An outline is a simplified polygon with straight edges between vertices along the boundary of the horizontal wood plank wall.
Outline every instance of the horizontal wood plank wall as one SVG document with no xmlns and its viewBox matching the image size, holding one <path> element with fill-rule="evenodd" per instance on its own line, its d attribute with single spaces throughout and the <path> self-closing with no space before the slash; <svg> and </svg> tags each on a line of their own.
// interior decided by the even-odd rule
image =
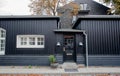
<svg viewBox="0 0 120 76">
<path fill-rule="evenodd" d="M 77 59 L 76 60 L 77 64 L 85 64 L 85 60 L 86 60 L 84 55 L 77 55 Z"/>
<path fill-rule="evenodd" d="M 45 66 L 49 65 L 49 61 L 48 57 L 50 56 L 45 55 L 47 56 L 23 56 L 19 55 L 21 56 L 17 55 L 19 56 L 15 55 L 17 56 L 11 56 L 8 55 L 4 56 L 0 56 L 0 65 L 3 65 L 1 66 L 6 65 L 12 66 L 15 65 L 20 65 L 18 66 L 23 65 L 28 65 L 26 66 L 31 65 L 45 65 Z"/>
<path fill-rule="evenodd" d="M 58 55 L 57 53 L 56 58 L 57 62 L 61 64 L 63 63 L 63 55 Z"/>
<path fill-rule="evenodd" d="M 120 55 L 116 56 L 118 55 L 89 55 L 88 58 L 89 66 L 120 66 Z"/>
<path fill-rule="evenodd" d="M 104 19 L 105 20 L 100 19 L 94 20 L 91 19 L 91 20 L 88 19 L 84 20 L 85 19 L 81 20 L 78 27 L 76 28 L 83 30 L 85 30 L 87 35 L 88 35 L 88 51 L 89 55 L 120 55 L 120 20 Z"/>
</svg>

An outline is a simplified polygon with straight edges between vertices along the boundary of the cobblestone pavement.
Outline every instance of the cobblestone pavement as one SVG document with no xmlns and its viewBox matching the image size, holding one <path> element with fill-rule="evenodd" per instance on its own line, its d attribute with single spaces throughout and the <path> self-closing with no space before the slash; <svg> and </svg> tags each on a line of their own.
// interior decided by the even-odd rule
<svg viewBox="0 0 120 76">
<path fill-rule="evenodd" d="M 74 71 L 72 72 L 67 72 L 62 68 L 59 67 L 59 68 L 54 69 L 47 66 L 0 66 L 0 76 L 120 76 L 120 67 L 91 67 L 85 68 L 87 67 L 81 67 L 77 69 L 79 71 L 75 72 Z"/>
<path fill-rule="evenodd" d="M 120 74 L 0 74 L 0 76 L 120 76 Z"/>
</svg>

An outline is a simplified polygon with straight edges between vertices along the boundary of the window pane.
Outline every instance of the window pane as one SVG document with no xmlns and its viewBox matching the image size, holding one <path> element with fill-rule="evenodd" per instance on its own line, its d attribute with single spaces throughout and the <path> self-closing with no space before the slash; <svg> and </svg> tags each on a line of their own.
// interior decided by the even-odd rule
<svg viewBox="0 0 120 76">
<path fill-rule="evenodd" d="M 80 10 L 87 10 L 87 4 L 83 4 L 85 3 L 81 4 L 80 5 Z"/>
<path fill-rule="evenodd" d="M 45 43 L 41 42 L 41 46 L 42 45 Z"/>
<path fill-rule="evenodd" d="M 41 38 L 41 41 L 43 41 L 43 38 Z"/>
<path fill-rule="evenodd" d="M 27 38 L 25 37 L 21 37 L 21 45 L 27 45 Z"/>
<path fill-rule="evenodd" d="M 24 39 L 23 38 L 22 36 L 21 39 L 22 43 Z"/>
<path fill-rule="evenodd" d="M 30 45 L 35 45 L 35 42 L 29 42 Z"/>
<path fill-rule="evenodd" d="M 4 47 L 6 45 L 2 44 L 1 43 L 1 47 Z"/>
<path fill-rule="evenodd" d="M 1 46 L 1 51 L 4 51 L 5 49 L 6 48 L 2 48 Z"/>
<path fill-rule="evenodd" d="M 5 37 L 5 31 L 1 30 L 1 37 Z"/>
<path fill-rule="evenodd" d="M 26 42 L 27 40 L 27 38 L 25 37 L 21 37 L 21 41 Z"/>
<path fill-rule="evenodd" d="M 2 52 L 2 55 L 5 51 L 5 40 L 6 34 L 5 36 L 6 32 L 6 31 L 1 28 L 0 29 L 0 52 L 1 50 L 0 55 Z"/>
<path fill-rule="evenodd" d="M 29 40 L 31 42 L 35 41 L 35 38 L 34 37 L 30 37 Z"/>
<path fill-rule="evenodd" d="M 44 38 L 43 37 L 39 37 L 38 39 L 37 37 L 37 45 L 44 45 Z"/>
<path fill-rule="evenodd" d="M 31 45 L 35 45 L 35 38 L 31 37 L 29 39 L 29 44 Z"/>
<path fill-rule="evenodd" d="M 1 40 L 1 44 L 5 43 L 5 40 Z"/>
<path fill-rule="evenodd" d="M 37 42 L 37 45 L 41 45 L 41 42 Z"/>
<path fill-rule="evenodd" d="M 37 38 L 37 41 L 41 41 L 41 39 L 39 38 Z"/>
<path fill-rule="evenodd" d="M 21 45 L 27 45 L 27 42 L 21 42 Z"/>
</svg>

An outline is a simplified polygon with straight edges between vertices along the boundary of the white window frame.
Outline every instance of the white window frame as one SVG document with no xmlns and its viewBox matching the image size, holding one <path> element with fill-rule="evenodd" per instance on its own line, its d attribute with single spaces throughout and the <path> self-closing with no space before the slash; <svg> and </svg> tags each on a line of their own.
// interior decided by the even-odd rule
<svg viewBox="0 0 120 76">
<path fill-rule="evenodd" d="M 17 39 L 16 43 L 16 47 L 19 48 L 44 48 L 45 46 L 45 36 L 43 35 L 17 35 L 17 37 L 16 41 Z M 26 42 L 28 43 L 25 45 L 21 45 L 21 38 L 27 38 Z M 29 38 L 35 38 L 35 45 L 30 45 L 29 42 L 30 44 Z M 37 38 L 43 38 L 43 41 L 40 42 L 43 42 L 43 45 L 38 45 L 37 42 L 38 42 Z"/>
<path fill-rule="evenodd" d="M 6 40 L 6 30 L 2 28 L 0 28 L 0 55 L 5 55 L 5 50 Z M 4 31 L 4 35 L 5 37 L 1 37 L 1 31 Z M 1 40 L 5 41 L 3 43 L 3 44 L 5 46 L 1 47 L 2 42 L 1 44 Z M 1 49 L 4 48 L 4 50 L 2 52 Z"/>
<path fill-rule="evenodd" d="M 84 3 L 80 3 L 80 10 L 87 10 L 88 4 Z"/>
</svg>

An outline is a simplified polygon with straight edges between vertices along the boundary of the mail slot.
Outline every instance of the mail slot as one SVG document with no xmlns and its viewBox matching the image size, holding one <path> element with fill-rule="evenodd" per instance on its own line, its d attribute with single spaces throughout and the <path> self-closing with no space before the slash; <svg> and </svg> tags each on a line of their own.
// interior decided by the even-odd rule
<svg viewBox="0 0 120 76">
<path fill-rule="evenodd" d="M 72 55 L 72 53 L 68 53 L 65 55 Z"/>
</svg>

